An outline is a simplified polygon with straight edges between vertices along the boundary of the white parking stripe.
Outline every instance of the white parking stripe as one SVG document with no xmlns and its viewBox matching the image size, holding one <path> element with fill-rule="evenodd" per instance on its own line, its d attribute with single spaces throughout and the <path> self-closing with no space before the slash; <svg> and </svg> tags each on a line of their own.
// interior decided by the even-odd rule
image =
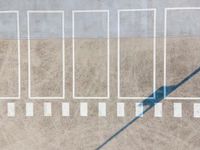
<svg viewBox="0 0 200 150">
<path fill-rule="evenodd" d="M 101 117 L 105 117 L 106 115 L 106 103 L 102 102 L 101 101 L 98 105 L 98 115 Z"/>
<path fill-rule="evenodd" d="M 174 103 L 173 108 L 174 106 L 174 117 L 182 117 L 182 103 Z"/>
<path fill-rule="evenodd" d="M 173 103 L 173 117 L 178 118 L 183 117 L 182 103 Z M 106 102 L 99 102 L 98 105 L 98 116 L 101 117 L 106 117 L 107 115 L 107 106 Z M 27 102 L 25 105 L 25 116 L 30 117 L 30 116 L 34 116 L 34 103 L 30 102 Z M 10 117 L 14 117 L 16 116 L 15 103 L 13 102 L 9 102 L 11 103 L 7 103 L 7 116 Z M 154 117 L 163 117 L 163 107 L 162 103 L 156 103 L 154 107 Z M 117 105 L 117 109 L 116 114 L 117 112 L 117 117 L 124 117 L 125 115 L 125 103 L 123 102 L 118 102 Z M 44 116 L 52 116 L 52 106 L 51 102 L 44 102 L 43 109 Z M 62 102 L 61 112 L 62 116 L 70 116 L 70 109 L 69 102 Z M 143 117 L 144 113 L 144 107 L 142 103 L 135 103 L 135 115 L 141 117 Z M 88 116 L 88 103 L 86 102 L 81 102 L 80 105 L 80 116 Z M 196 118 L 200 118 L 200 103 L 194 103 L 193 106 L 193 117 Z"/>
<path fill-rule="evenodd" d="M 157 117 L 162 117 L 162 103 L 156 103 L 154 107 L 154 116 Z"/>
<path fill-rule="evenodd" d="M 88 116 L 88 104 L 85 102 L 81 102 L 80 105 L 80 116 Z"/>
<path fill-rule="evenodd" d="M 70 115 L 69 108 L 69 103 L 63 102 L 62 105 L 62 116 L 69 116 Z"/>
<path fill-rule="evenodd" d="M 33 116 L 33 103 L 26 103 L 26 116 Z"/>
<path fill-rule="evenodd" d="M 143 117 L 143 104 L 141 103 L 135 103 L 135 115 L 138 116 Z"/>
<path fill-rule="evenodd" d="M 193 115 L 195 118 L 200 118 L 200 103 L 194 103 L 193 108 L 193 112 L 194 110 Z"/>
<path fill-rule="evenodd" d="M 44 105 L 44 116 L 52 116 L 52 114 L 51 103 L 49 102 L 45 102 Z"/>
<path fill-rule="evenodd" d="M 15 115 L 15 103 L 7 103 L 7 116 L 12 117 L 16 116 Z"/>
<path fill-rule="evenodd" d="M 124 107 L 124 103 L 117 103 L 117 116 L 120 117 L 124 117 L 125 116 Z"/>
</svg>

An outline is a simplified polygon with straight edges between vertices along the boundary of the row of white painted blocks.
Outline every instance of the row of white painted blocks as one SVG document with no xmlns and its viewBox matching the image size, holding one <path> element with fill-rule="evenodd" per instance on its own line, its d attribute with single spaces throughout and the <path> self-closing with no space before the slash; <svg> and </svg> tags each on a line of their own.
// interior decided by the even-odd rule
<svg viewBox="0 0 200 150">
<path fill-rule="evenodd" d="M 176 117 L 182 117 L 182 103 L 173 103 L 173 116 Z M 106 103 L 104 102 L 99 102 L 98 105 L 98 116 L 101 117 L 106 117 L 107 112 L 106 107 Z M 124 117 L 125 115 L 125 103 L 121 102 L 120 102 L 116 104 L 117 110 L 117 117 Z M 143 117 L 143 112 L 146 110 L 144 109 L 143 108 L 143 104 L 141 103 L 135 103 L 135 116 L 138 117 Z M 52 104 L 49 102 L 45 102 L 43 106 L 44 116 L 52 116 Z M 80 116 L 84 117 L 88 116 L 88 103 L 86 102 L 81 102 L 80 105 Z M 65 117 L 70 116 L 70 106 L 68 102 L 63 102 L 62 105 L 61 110 L 62 108 L 62 116 Z M 10 117 L 15 117 L 15 103 L 7 103 L 7 116 Z M 28 117 L 34 116 L 34 104 L 32 103 L 26 103 L 26 110 L 25 115 Z M 157 103 L 154 107 L 154 117 L 162 117 L 162 103 Z M 193 106 L 193 117 L 198 118 L 200 118 L 200 103 L 194 103 Z"/>
</svg>

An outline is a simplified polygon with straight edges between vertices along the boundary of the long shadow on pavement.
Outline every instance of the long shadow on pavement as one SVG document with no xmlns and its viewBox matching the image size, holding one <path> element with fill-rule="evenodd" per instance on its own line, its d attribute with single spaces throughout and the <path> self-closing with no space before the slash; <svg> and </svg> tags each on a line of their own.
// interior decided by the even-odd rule
<svg viewBox="0 0 200 150">
<path fill-rule="evenodd" d="M 171 93 L 173 92 L 179 87 L 189 80 L 196 74 L 200 71 L 200 67 L 195 70 L 189 75 L 177 84 L 175 85 L 167 86 L 163 86 L 158 89 L 154 92 L 147 98 L 142 101 L 141 104 L 141 105 L 146 106 L 146 107 L 141 114 L 140 114 L 127 123 L 117 131 L 110 137 L 106 140 L 99 146 L 95 149 L 98 150 L 99 150 L 104 147 L 104 146 L 118 135 L 127 128 L 133 123 L 141 117 L 141 115 L 145 114 L 147 112 L 152 108 L 153 108 L 155 104 L 160 102 L 160 101 L 164 100 L 165 96 L 164 95 L 164 89 L 166 92 L 166 97 Z M 155 93 L 156 97 L 157 98 L 152 99 L 152 98 Z"/>
</svg>

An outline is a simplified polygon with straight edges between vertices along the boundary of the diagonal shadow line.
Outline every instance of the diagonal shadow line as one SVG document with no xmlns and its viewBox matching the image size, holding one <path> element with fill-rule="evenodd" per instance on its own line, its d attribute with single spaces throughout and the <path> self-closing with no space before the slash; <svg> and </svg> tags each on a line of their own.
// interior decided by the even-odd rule
<svg viewBox="0 0 200 150">
<path fill-rule="evenodd" d="M 199 67 L 186 77 L 177 84 L 169 86 L 163 86 L 159 88 L 154 92 L 147 98 L 142 101 L 140 105 L 147 106 L 147 107 L 144 111 L 137 116 L 131 120 L 118 130 L 111 136 L 106 140 L 99 146 L 95 149 L 98 150 L 99 150 L 104 147 L 104 146 L 118 135 L 127 128 L 133 123 L 137 120 L 144 114 L 150 110 L 150 109 L 154 107 L 156 103 L 158 103 L 163 100 L 164 100 L 165 96 L 166 97 L 177 89 L 178 88 L 183 85 L 183 84 L 189 80 L 200 71 L 200 67 Z M 152 98 L 155 93 L 156 96 L 153 100 Z M 164 90 L 166 90 L 166 96 L 164 94 Z"/>
</svg>

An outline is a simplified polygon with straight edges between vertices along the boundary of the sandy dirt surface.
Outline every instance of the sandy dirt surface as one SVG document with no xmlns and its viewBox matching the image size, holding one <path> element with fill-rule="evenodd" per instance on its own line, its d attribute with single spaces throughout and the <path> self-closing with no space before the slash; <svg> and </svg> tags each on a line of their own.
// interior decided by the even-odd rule
<svg viewBox="0 0 200 150">
<path fill-rule="evenodd" d="M 76 100 L 72 98 L 72 43 L 71 39 L 65 39 L 65 62 L 66 76 L 65 80 L 66 88 L 66 98 L 63 100 L 30 100 L 28 97 L 28 61 L 27 40 L 21 40 L 21 99 L 8 102 L 14 102 L 16 106 L 16 117 L 7 117 L 6 100 L 2 100 L 0 107 L 0 149 L 5 150 L 67 150 L 90 150 L 95 149 L 122 127 L 135 117 L 135 103 L 142 100 L 119 100 L 117 97 L 117 39 L 110 39 L 110 99 L 96 100 Z M 102 150 L 188 150 L 198 150 L 200 146 L 200 120 L 193 117 L 193 103 L 199 101 L 186 100 L 188 101 L 174 100 L 162 100 L 163 106 L 163 116 L 160 118 L 154 118 L 154 109 L 149 110 L 143 117 L 134 122 L 104 146 Z M 148 96 L 153 92 L 152 89 L 152 39 L 135 38 L 130 39 L 122 39 L 125 50 L 121 57 L 122 64 L 121 75 L 123 75 L 122 90 L 122 94 L 130 96 Z M 79 43 L 76 53 L 78 60 L 76 65 L 76 69 L 77 90 L 81 96 L 92 96 L 96 93 L 99 96 L 106 94 L 106 48 L 104 39 L 78 39 Z M 52 96 L 62 94 L 62 76 L 60 43 L 59 39 L 50 39 L 46 40 L 31 41 L 34 53 L 31 55 L 33 71 L 33 96 L 37 95 L 44 96 L 48 95 Z M 168 39 L 167 48 L 167 85 L 176 84 L 198 67 L 198 61 L 200 54 L 198 51 L 199 43 L 199 38 L 174 38 Z M 17 58 L 14 42 L 12 41 L 1 40 L 0 55 L 0 72 L 3 76 L 0 78 L 1 88 L 0 93 L 7 95 L 17 94 L 17 89 L 15 88 L 17 84 L 17 71 L 15 65 Z M 170 96 L 199 96 L 199 73 L 171 94 Z M 157 38 L 156 65 L 156 90 L 163 85 L 163 38 Z M 180 118 L 173 118 L 173 102 L 182 102 L 183 116 Z M 52 117 L 43 117 L 43 102 L 52 102 Z M 61 102 L 69 102 L 70 106 L 70 117 L 61 117 Z M 107 117 L 98 117 L 98 102 L 106 102 L 107 106 Z M 26 102 L 33 102 L 34 106 L 34 117 L 25 117 L 25 106 Z M 88 117 L 80 117 L 79 106 L 80 102 L 88 102 Z M 117 117 L 116 102 L 125 102 L 125 117 Z"/>
</svg>

